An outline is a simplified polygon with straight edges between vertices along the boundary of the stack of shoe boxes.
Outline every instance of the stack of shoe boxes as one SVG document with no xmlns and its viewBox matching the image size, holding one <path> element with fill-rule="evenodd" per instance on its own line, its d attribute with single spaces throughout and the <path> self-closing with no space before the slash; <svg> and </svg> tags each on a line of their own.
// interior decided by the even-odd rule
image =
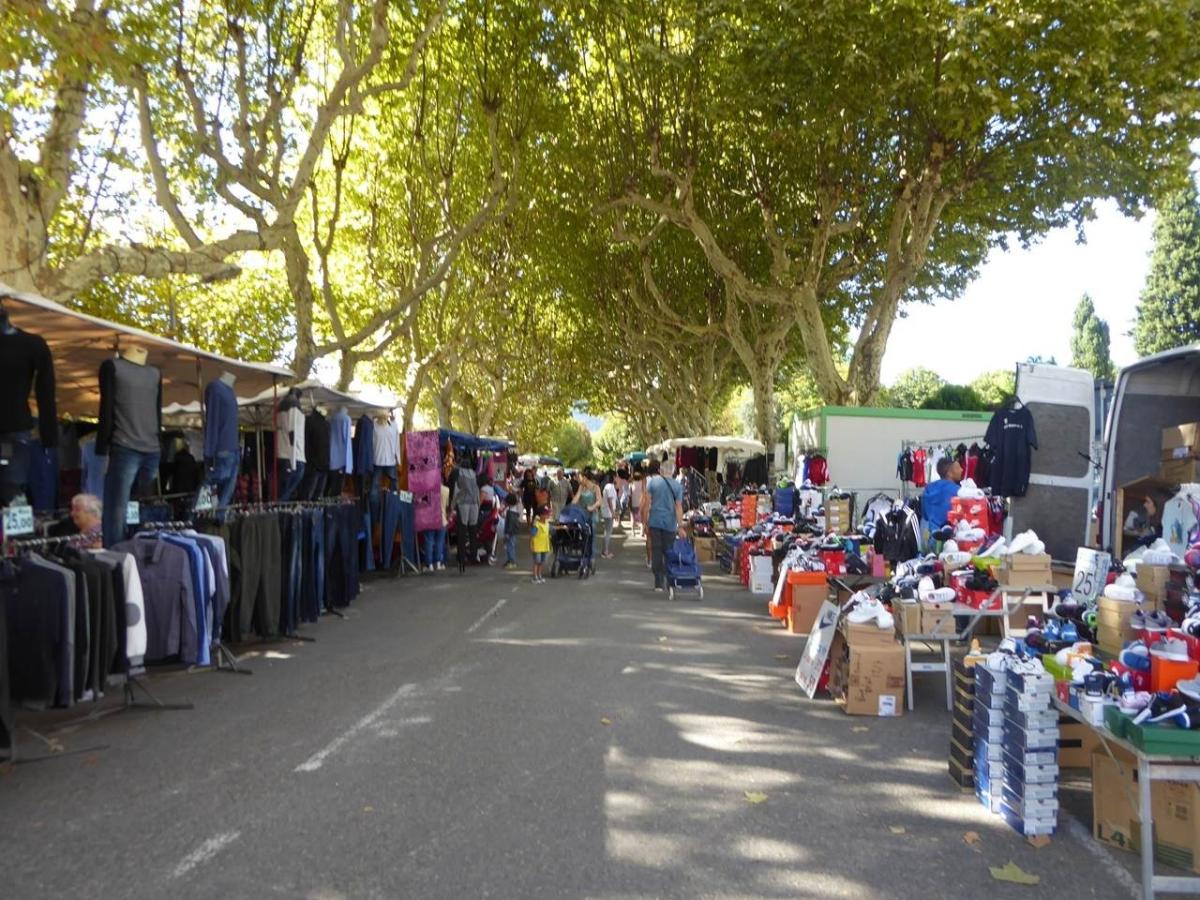
<svg viewBox="0 0 1200 900">
<path fill-rule="evenodd" d="M 1051 703 L 1055 687 L 1053 678 L 1036 663 L 1017 663 L 1009 672 L 1004 700 L 1003 775 L 1001 814 L 1014 829 L 1025 836 L 1052 835 L 1056 827 L 1058 807 L 1057 793 L 1059 769 L 1057 762 L 1058 716 Z"/>
<path fill-rule="evenodd" d="M 971 790 L 975 787 L 974 770 L 975 742 L 974 723 L 975 666 L 968 666 L 960 659 L 954 662 L 954 684 L 952 737 L 949 759 L 949 772 L 955 783 L 964 790 Z"/>
<path fill-rule="evenodd" d="M 1006 670 L 990 668 L 986 662 L 975 666 L 973 735 L 974 741 L 974 776 L 976 796 L 985 807 L 996 814 L 1001 811 L 1004 777 L 1003 759 L 1004 711 L 1008 674 Z"/>
</svg>

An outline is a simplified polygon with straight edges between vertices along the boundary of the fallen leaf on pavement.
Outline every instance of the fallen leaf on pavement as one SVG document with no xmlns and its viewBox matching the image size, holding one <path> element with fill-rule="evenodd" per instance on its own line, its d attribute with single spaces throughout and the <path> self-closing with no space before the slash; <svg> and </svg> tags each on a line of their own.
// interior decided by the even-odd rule
<svg viewBox="0 0 1200 900">
<path fill-rule="evenodd" d="M 901 835 L 906 834 L 906 829 L 902 826 L 889 826 L 889 831 L 893 834 L 897 835 Z"/>
<path fill-rule="evenodd" d="M 1040 877 L 1025 871 L 1011 861 L 1002 867 L 988 867 L 992 878 L 996 880 L 1011 883 L 1032 886 L 1040 883 Z"/>
<path fill-rule="evenodd" d="M 851 730 L 856 733 L 864 733 L 869 731 L 869 728 L 866 726 L 853 726 Z"/>
<path fill-rule="evenodd" d="M 612 724 L 611 719 L 603 716 L 600 720 L 600 724 L 607 726 Z"/>
<path fill-rule="evenodd" d="M 977 832 L 969 831 L 963 834 L 963 840 L 968 846 L 977 847 L 983 842 L 980 836 Z"/>
<path fill-rule="evenodd" d="M 776 654 L 774 658 L 777 660 L 784 661 L 790 660 L 790 654 Z"/>
<path fill-rule="evenodd" d="M 363 807 L 363 812 L 372 812 L 374 811 L 374 807 L 369 805 Z"/>
<path fill-rule="evenodd" d="M 1052 842 L 1048 835 L 1035 835 L 1027 838 L 1027 842 L 1036 849 L 1041 849 L 1047 846 Z"/>
<path fill-rule="evenodd" d="M 764 793 L 752 791 L 745 791 L 744 794 L 746 801 L 752 804 L 760 804 L 764 802 L 768 799 L 768 795 Z"/>
</svg>

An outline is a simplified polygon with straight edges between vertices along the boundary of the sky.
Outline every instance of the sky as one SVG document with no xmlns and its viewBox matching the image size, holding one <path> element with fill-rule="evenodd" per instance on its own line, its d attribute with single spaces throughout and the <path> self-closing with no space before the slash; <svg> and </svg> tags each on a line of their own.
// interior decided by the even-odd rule
<svg viewBox="0 0 1200 900">
<path fill-rule="evenodd" d="M 1053 232 L 1028 250 L 994 251 L 964 295 L 959 300 L 909 308 L 908 317 L 896 320 L 882 367 L 883 384 L 891 384 L 901 372 L 918 365 L 930 368 L 952 383 L 967 384 L 985 371 L 1010 368 L 1032 355 L 1053 356 L 1058 363 L 1069 365 L 1073 312 L 1083 292 L 1091 295 L 1099 316 L 1110 324 L 1112 357 L 1118 368 L 1137 359 L 1130 336 L 1137 303 L 1148 270 L 1154 218 L 1152 211 L 1138 221 L 1122 215 L 1113 203 L 1099 206 L 1097 218 L 1085 228 L 1086 244 L 1077 244 L 1074 228 Z"/>
</svg>

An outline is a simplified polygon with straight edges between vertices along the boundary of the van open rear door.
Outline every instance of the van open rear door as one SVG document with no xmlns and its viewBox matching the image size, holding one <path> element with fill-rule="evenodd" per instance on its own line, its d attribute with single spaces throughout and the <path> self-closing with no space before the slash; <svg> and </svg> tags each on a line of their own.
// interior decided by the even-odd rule
<svg viewBox="0 0 1200 900">
<path fill-rule="evenodd" d="M 1039 446 L 1032 453 L 1030 483 L 1025 497 L 1013 498 L 1010 509 L 1013 535 L 1032 528 L 1044 542 L 1053 559 L 1074 564 L 1077 548 L 1086 544 L 1096 489 L 1096 472 L 1093 466 L 1095 423 L 1095 386 L 1093 376 L 1087 371 L 1051 365 L 1023 363 L 1017 365 L 1016 395 L 1033 416 Z"/>
</svg>

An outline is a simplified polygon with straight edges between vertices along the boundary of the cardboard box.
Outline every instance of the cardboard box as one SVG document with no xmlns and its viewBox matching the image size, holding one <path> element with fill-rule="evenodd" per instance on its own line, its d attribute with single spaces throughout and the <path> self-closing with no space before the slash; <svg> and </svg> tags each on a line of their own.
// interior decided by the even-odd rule
<svg viewBox="0 0 1200 900">
<path fill-rule="evenodd" d="M 1058 765 L 1062 768 L 1089 768 L 1091 764 L 1091 755 L 1098 749 L 1103 752 L 1099 737 L 1094 729 L 1069 717 L 1061 717 L 1059 725 L 1058 754 Z"/>
<path fill-rule="evenodd" d="M 898 635 L 917 635 L 921 633 L 921 623 L 922 611 L 919 603 L 904 603 L 896 602 L 893 606 L 893 613 L 896 623 Z"/>
<path fill-rule="evenodd" d="M 904 712 L 905 686 L 905 657 L 903 648 L 894 642 L 886 646 L 850 646 L 847 664 L 844 696 L 841 701 L 848 715 L 889 716 L 901 716 Z"/>
<path fill-rule="evenodd" d="M 894 630 L 888 629 L 881 629 L 873 621 L 863 624 L 853 623 L 846 621 L 844 625 L 845 640 L 851 648 L 860 647 L 887 647 L 896 646 Z"/>
<path fill-rule="evenodd" d="M 1147 497 L 1152 498 L 1160 512 L 1157 523 L 1161 526 L 1161 511 L 1165 505 L 1176 493 L 1177 486 L 1156 476 L 1135 480 L 1119 487 L 1116 492 L 1115 502 L 1116 522 L 1119 529 L 1114 535 L 1114 557 L 1123 558 L 1125 545 L 1137 537 L 1125 533 L 1123 526 L 1129 511 L 1141 506 Z"/>
<path fill-rule="evenodd" d="M 1166 597 L 1166 591 L 1171 579 L 1171 571 L 1170 566 L 1139 564 L 1137 568 L 1136 581 L 1137 589 L 1145 595 L 1148 603 L 1152 601 L 1156 607 L 1160 607 Z"/>
<path fill-rule="evenodd" d="M 949 602 L 942 602 L 925 600 L 920 602 L 921 612 L 921 628 L 923 634 L 952 636 L 957 633 L 953 615 L 951 611 L 953 604 Z"/>
<path fill-rule="evenodd" d="M 823 585 L 791 585 L 791 604 L 787 621 L 787 627 L 790 633 L 809 634 L 823 604 L 828 595 L 828 589 Z"/>
<path fill-rule="evenodd" d="M 1112 747 L 1114 759 L 1101 748 L 1092 754 L 1093 807 L 1094 835 L 1101 843 L 1138 853 L 1140 846 L 1140 819 L 1138 815 L 1138 792 L 1137 767 L 1133 756 L 1116 747 Z M 1200 784 L 1156 780 L 1152 786 L 1151 802 L 1154 825 L 1154 854 L 1157 861 L 1200 873 Z"/>
<path fill-rule="evenodd" d="M 1162 434 L 1162 460 L 1200 458 L 1200 423 L 1185 423 L 1163 429 Z"/>
<path fill-rule="evenodd" d="M 773 562 L 772 557 L 761 555 L 751 555 L 750 560 L 750 589 L 753 594 L 760 595 L 773 595 L 774 591 Z"/>
<path fill-rule="evenodd" d="M 697 537 L 693 539 L 698 561 L 702 563 L 715 561 L 715 538 L 711 537 Z"/>
<path fill-rule="evenodd" d="M 1016 588 L 1052 586 L 1051 556 L 1044 554 L 1014 554 L 1003 558 L 997 579 L 1001 585 Z"/>
<path fill-rule="evenodd" d="M 1180 484 L 1187 484 L 1200 483 L 1200 459 L 1187 459 L 1164 461 L 1160 464 L 1159 476 L 1163 481 Z"/>
</svg>

